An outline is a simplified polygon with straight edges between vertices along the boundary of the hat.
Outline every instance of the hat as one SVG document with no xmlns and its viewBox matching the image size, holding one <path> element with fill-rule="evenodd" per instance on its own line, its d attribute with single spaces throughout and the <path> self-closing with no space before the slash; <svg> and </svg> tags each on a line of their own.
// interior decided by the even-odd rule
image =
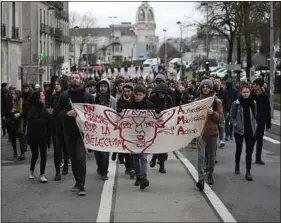
<svg viewBox="0 0 281 223">
<path fill-rule="evenodd" d="M 8 84 L 4 82 L 1 84 L 1 88 L 5 88 Z"/>
<path fill-rule="evenodd" d="M 165 76 L 162 74 L 157 74 L 155 78 L 155 82 L 158 78 L 159 79 L 164 82 L 165 82 Z"/>
<path fill-rule="evenodd" d="M 123 90 L 124 88 L 131 89 L 133 92 L 134 87 L 133 83 L 129 82 L 127 83 L 125 83 L 124 87 L 123 85 Z"/>
<path fill-rule="evenodd" d="M 205 79 L 203 80 L 202 80 L 200 84 L 200 88 L 202 88 L 203 85 L 206 85 L 210 87 L 210 89 L 214 90 L 213 89 L 214 85 L 213 83 L 214 82 L 209 79 Z"/>
<path fill-rule="evenodd" d="M 261 87 L 265 86 L 264 85 L 264 80 L 262 78 L 258 78 L 254 80 L 253 84 L 259 85 Z"/>
<path fill-rule="evenodd" d="M 160 83 L 156 88 L 156 92 L 159 92 L 157 93 L 162 92 L 166 94 L 167 92 L 167 85 L 164 83 Z"/>
</svg>

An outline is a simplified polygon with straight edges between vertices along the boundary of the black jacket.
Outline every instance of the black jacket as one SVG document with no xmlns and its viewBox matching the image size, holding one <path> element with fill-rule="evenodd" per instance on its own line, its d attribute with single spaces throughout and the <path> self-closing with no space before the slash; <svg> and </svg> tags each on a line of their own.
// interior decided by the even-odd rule
<svg viewBox="0 0 281 223">
<path fill-rule="evenodd" d="M 48 132 L 48 125 L 49 115 L 44 106 L 42 103 L 38 102 L 37 104 L 33 105 L 30 107 L 27 120 L 28 120 L 27 131 L 27 137 L 28 141 L 39 140 L 46 140 Z"/>
<path fill-rule="evenodd" d="M 70 98 L 72 103 L 82 103 L 95 104 L 94 102 L 94 98 L 90 93 L 86 91 L 86 88 L 82 85 L 76 88 L 68 87 L 70 88 L 66 91 L 62 93 L 58 106 L 58 110 L 59 108 L 62 116 L 63 127 L 66 133 L 75 136 L 80 134 L 79 131 L 78 127 L 77 127 L 75 118 L 67 115 L 68 114 L 66 113 L 72 109 L 72 107 L 70 103 Z"/>
<path fill-rule="evenodd" d="M 251 96 L 254 101 L 256 101 L 257 107 L 257 122 L 260 123 L 265 123 L 267 128 L 271 128 L 271 110 L 270 106 L 269 97 L 265 94 L 267 93 L 262 92 L 262 93 L 258 95 L 254 93 L 253 92 Z"/>
<path fill-rule="evenodd" d="M 194 91 L 188 88 L 189 89 L 184 90 L 182 94 L 181 100 L 181 104 L 188 104 L 192 102 L 197 98 L 201 95 L 200 94 L 197 90 L 196 88 Z"/>
<path fill-rule="evenodd" d="M 132 107 L 133 102 L 134 104 L 133 98 L 130 100 L 125 100 L 123 97 L 123 96 L 117 100 L 117 112 L 120 112 L 124 109 L 130 109 L 128 108 Z"/>
<path fill-rule="evenodd" d="M 150 101 L 154 104 L 155 110 L 158 114 L 159 113 L 162 111 L 173 107 L 173 102 L 171 97 L 169 96 L 171 95 L 166 94 L 164 98 L 164 99 L 159 98 L 158 94 L 157 93 L 152 95 L 149 98 Z"/>
</svg>

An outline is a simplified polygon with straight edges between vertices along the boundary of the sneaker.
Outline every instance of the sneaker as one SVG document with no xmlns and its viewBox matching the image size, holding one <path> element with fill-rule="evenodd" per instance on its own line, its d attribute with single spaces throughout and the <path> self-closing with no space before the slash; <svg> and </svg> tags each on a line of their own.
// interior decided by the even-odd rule
<svg viewBox="0 0 281 223">
<path fill-rule="evenodd" d="M 33 171 L 31 171 L 29 177 L 29 179 L 33 180 L 34 178 L 35 180 L 35 176 Z"/>
<path fill-rule="evenodd" d="M 196 183 L 196 185 L 199 190 L 199 191 L 203 191 L 204 189 L 204 181 L 200 180 Z"/>
<path fill-rule="evenodd" d="M 159 170 L 160 173 L 165 174 L 166 173 L 166 169 L 164 167 L 160 167 Z"/>
<path fill-rule="evenodd" d="M 109 180 L 108 179 L 107 173 L 106 175 L 102 175 L 101 178 L 103 181 Z"/>
<path fill-rule="evenodd" d="M 19 161 L 25 160 L 25 156 L 24 155 L 20 155 L 18 158 Z"/>
<path fill-rule="evenodd" d="M 81 196 L 85 196 L 86 195 L 85 188 L 84 187 L 80 187 L 78 191 L 78 195 Z"/>
<path fill-rule="evenodd" d="M 57 173 L 54 179 L 56 181 L 60 181 L 61 179 L 61 174 L 59 173 Z"/>
<path fill-rule="evenodd" d="M 47 183 L 48 181 L 44 175 L 41 175 L 40 178 L 39 178 L 41 183 Z"/>
<path fill-rule="evenodd" d="M 80 188 L 76 183 L 75 186 L 69 191 L 74 192 L 78 192 Z"/>
<path fill-rule="evenodd" d="M 156 163 L 156 160 L 151 160 L 150 162 L 150 166 L 151 168 L 155 167 Z"/>
<path fill-rule="evenodd" d="M 136 172 L 135 174 L 135 170 L 131 170 L 129 174 L 130 175 L 130 179 L 134 179 Z"/>
<path fill-rule="evenodd" d="M 143 190 L 147 187 L 149 186 L 149 181 L 145 178 L 141 178 L 140 181 L 140 189 Z"/>
<path fill-rule="evenodd" d="M 220 148 L 223 148 L 225 145 L 224 141 L 222 139 L 220 142 Z"/>
</svg>

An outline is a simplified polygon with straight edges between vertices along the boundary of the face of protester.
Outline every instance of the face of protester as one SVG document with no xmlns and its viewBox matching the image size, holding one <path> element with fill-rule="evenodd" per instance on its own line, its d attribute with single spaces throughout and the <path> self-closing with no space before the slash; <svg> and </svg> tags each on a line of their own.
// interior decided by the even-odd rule
<svg viewBox="0 0 281 223">
<path fill-rule="evenodd" d="M 221 80 L 219 79 L 215 79 L 214 82 L 218 89 L 221 87 Z"/>
<path fill-rule="evenodd" d="M 71 86 L 76 87 L 80 86 L 82 82 L 81 78 L 79 74 L 72 74 L 71 77 L 70 82 Z"/>
<path fill-rule="evenodd" d="M 149 97 L 152 92 L 154 90 L 152 88 L 148 88 L 147 91 L 148 93 L 148 95 Z"/>
<path fill-rule="evenodd" d="M 120 83 L 116 88 L 117 91 L 121 93 L 123 92 L 124 83 Z"/>
<path fill-rule="evenodd" d="M 16 92 L 14 90 L 12 91 L 11 92 L 11 93 L 13 100 L 16 100 L 17 98 Z"/>
<path fill-rule="evenodd" d="M 158 92 L 158 95 L 160 99 L 163 99 L 165 97 L 165 93 L 163 92 Z"/>
<path fill-rule="evenodd" d="M 248 99 L 250 95 L 250 89 L 248 88 L 242 88 L 241 93 L 242 97 L 246 99 Z"/>
<path fill-rule="evenodd" d="M 55 84 L 55 90 L 56 92 L 60 92 L 62 89 L 61 85 L 57 82 L 59 81 L 56 81 Z"/>
<path fill-rule="evenodd" d="M 158 85 L 162 83 L 164 83 L 164 81 L 160 79 L 156 79 L 155 81 L 156 85 Z"/>
<path fill-rule="evenodd" d="M 43 92 L 41 90 L 40 95 L 40 99 L 39 99 L 44 105 L 45 101 L 45 96 Z"/>
<path fill-rule="evenodd" d="M 92 87 L 88 87 L 90 93 L 92 94 L 96 93 L 96 86 L 90 86 Z"/>
<path fill-rule="evenodd" d="M 211 91 L 211 88 L 207 85 L 203 85 L 202 88 L 202 94 L 205 95 L 209 95 Z"/>
<path fill-rule="evenodd" d="M 135 92 L 134 94 L 134 98 L 136 102 L 140 102 L 144 99 L 145 95 L 145 93 L 141 92 Z"/>
<path fill-rule="evenodd" d="M 125 99 L 128 99 L 132 97 L 133 93 L 132 89 L 128 88 L 124 88 L 123 90 L 123 94 Z"/>
<path fill-rule="evenodd" d="M 178 87 L 178 91 L 180 92 L 183 92 L 184 90 L 184 86 L 180 84 Z"/>
<path fill-rule="evenodd" d="M 100 86 L 100 93 L 105 94 L 108 92 L 108 85 L 105 83 L 101 83 Z"/>
<path fill-rule="evenodd" d="M 29 87 L 25 87 L 23 90 L 24 93 L 28 93 L 30 89 Z"/>
</svg>

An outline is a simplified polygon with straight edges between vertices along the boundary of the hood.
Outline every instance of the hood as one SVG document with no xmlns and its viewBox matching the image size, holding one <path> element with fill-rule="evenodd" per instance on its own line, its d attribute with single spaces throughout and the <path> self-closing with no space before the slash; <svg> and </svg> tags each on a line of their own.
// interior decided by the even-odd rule
<svg viewBox="0 0 281 223">
<path fill-rule="evenodd" d="M 67 90 L 68 88 L 68 82 L 63 78 L 58 78 L 57 80 L 58 82 L 61 86 L 63 91 Z"/>
<path fill-rule="evenodd" d="M 102 83 L 106 83 L 108 86 L 110 96 L 111 94 L 111 85 L 109 80 L 107 79 L 101 79 L 96 86 L 96 92 L 99 93 L 100 91 L 100 84 Z"/>
<path fill-rule="evenodd" d="M 168 89 L 166 84 L 164 83 L 162 83 L 158 85 L 155 90 L 156 93 L 163 92 L 166 94 L 168 93 Z"/>
<path fill-rule="evenodd" d="M 233 87 L 233 82 L 231 78 L 228 78 L 226 81 L 226 87 L 229 87 L 227 88 L 232 87 Z"/>
<path fill-rule="evenodd" d="M 166 80 L 165 76 L 162 74 L 157 74 L 155 78 L 155 80 L 159 79 L 165 82 Z"/>
</svg>

